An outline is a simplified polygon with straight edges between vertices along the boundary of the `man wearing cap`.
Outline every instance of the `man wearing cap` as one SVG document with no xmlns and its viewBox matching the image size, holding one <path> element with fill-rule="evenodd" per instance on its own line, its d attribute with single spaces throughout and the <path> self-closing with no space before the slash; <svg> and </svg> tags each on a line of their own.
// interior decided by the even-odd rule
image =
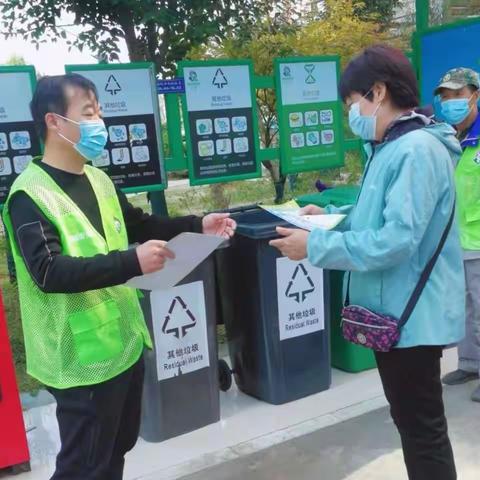
<svg viewBox="0 0 480 480">
<path fill-rule="evenodd" d="M 442 382 L 448 385 L 457 385 L 478 379 L 480 370 L 480 142 L 480 118 L 478 107 L 480 81 L 478 73 L 468 68 L 456 68 L 447 72 L 442 78 L 435 92 L 439 99 L 439 112 L 442 119 L 456 128 L 463 152 L 456 169 L 455 175 L 457 194 L 457 216 L 460 228 L 461 243 L 464 250 L 464 261 L 466 280 L 466 337 L 458 346 L 459 361 L 458 369 L 446 375 Z M 471 396 L 473 401 L 480 402 L 480 385 Z"/>
</svg>

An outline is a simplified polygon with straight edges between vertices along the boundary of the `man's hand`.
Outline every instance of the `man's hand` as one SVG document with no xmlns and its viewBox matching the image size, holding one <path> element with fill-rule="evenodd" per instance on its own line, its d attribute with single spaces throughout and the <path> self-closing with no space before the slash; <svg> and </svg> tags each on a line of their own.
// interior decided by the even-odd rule
<svg viewBox="0 0 480 480">
<path fill-rule="evenodd" d="M 137 247 L 136 251 L 142 272 L 144 274 L 155 272 L 163 268 L 167 259 L 174 259 L 175 257 L 174 253 L 166 247 L 167 242 L 158 240 L 150 240 Z"/>
<path fill-rule="evenodd" d="M 285 238 L 270 241 L 269 244 L 279 250 L 285 256 L 292 260 L 297 260 L 295 261 L 303 260 L 307 255 L 307 243 L 309 232 L 301 229 L 290 229 L 279 227 L 277 227 L 277 233 Z"/>
<path fill-rule="evenodd" d="M 310 204 L 300 209 L 299 215 L 318 215 L 325 214 L 325 209 L 322 208 L 312 204 Z"/>
<path fill-rule="evenodd" d="M 230 214 L 213 213 L 205 216 L 202 221 L 203 231 L 204 234 L 220 236 L 226 239 L 233 237 L 237 226 L 236 222 L 230 218 Z"/>
</svg>

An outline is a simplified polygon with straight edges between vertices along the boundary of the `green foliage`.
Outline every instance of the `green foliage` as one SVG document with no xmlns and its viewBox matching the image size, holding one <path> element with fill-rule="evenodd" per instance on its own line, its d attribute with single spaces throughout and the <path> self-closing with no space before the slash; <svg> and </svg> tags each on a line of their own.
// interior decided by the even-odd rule
<svg viewBox="0 0 480 480">
<path fill-rule="evenodd" d="M 18 35 L 34 43 L 54 42 L 59 38 L 65 39 L 67 43 L 80 49 L 87 47 L 96 53 L 98 59 L 118 60 L 119 42 L 123 39 L 127 44 L 130 60 L 135 61 L 154 61 L 158 72 L 172 74 L 175 70 L 175 63 L 184 57 L 188 51 L 212 38 L 219 40 L 238 31 L 246 32 L 261 18 L 266 17 L 274 6 L 278 5 L 280 9 L 290 2 L 286 0 L 229 0 L 176 0 L 32 0 L 28 2 L 17 0 L 0 0 L 0 10 L 2 18 L 2 30 L 6 32 L 6 36 Z M 82 26 L 82 32 L 75 38 L 67 37 L 66 32 L 59 21 L 61 14 L 66 12 L 74 15 L 76 25 Z"/>
<path fill-rule="evenodd" d="M 6 60 L 5 64 L 8 65 L 15 66 L 19 66 L 26 65 L 26 63 L 24 57 L 20 55 L 13 54 Z"/>
<path fill-rule="evenodd" d="M 367 16 L 375 15 L 379 22 L 383 25 L 389 25 L 393 18 L 395 11 L 395 9 L 401 7 L 405 2 L 405 0 L 362 0 L 360 5 L 355 9 L 359 16 L 363 17 Z"/>
</svg>

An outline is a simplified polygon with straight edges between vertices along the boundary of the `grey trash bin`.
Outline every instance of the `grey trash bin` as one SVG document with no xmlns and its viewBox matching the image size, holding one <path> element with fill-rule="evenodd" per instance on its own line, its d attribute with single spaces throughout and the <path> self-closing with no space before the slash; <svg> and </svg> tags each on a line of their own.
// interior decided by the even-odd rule
<svg viewBox="0 0 480 480">
<path fill-rule="evenodd" d="M 216 330 L 217 319 L 216 314 L 215 281 L 213 257 L 209 257 L 178 285 L 172 290 L 165 293 L 160 309 L 155 312 L 156 318 L 152 318 L 151 292 L 145 292 L 141 302 L 147 324 L 155 346 L 161 345 L 161 351 L 147 350 L 144 355 L 145 361 L 145 377 L 142 406 L 142 417 L 140 435 L 145 441 L 158 442 L 184 434 L 218 421 L 220 416 Z M 160 372 L 157 367 L 158 361 L 157 355 L 161 355 Z M 202 303 L 202 296 L 204 300 L 204 310 Z M 204 350 L 208 345 L 208 353 Z"/>
</svg>

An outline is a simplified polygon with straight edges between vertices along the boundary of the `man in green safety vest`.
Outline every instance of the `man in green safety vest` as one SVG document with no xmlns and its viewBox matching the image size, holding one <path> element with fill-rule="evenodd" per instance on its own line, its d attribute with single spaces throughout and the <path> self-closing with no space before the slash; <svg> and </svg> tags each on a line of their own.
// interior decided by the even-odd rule
<svg viewBox="0 0 480 480">
<path fill-rule="evenodd" d="M 171 219 L 150 215 L 132 206 L 104 172 L 84 163 L 102 156 L 107 139 L 107 131 L 102 119 L 95 84 L 77 74 L 41 78 L 31 104 L 32 117 L 45 146 L 43 158 L 33 160 L 13 184 L 3 212 L 16 266 L 27 361 L 27 373 L 46 385 L 56 400 L 61 446 L 52 480 L 119 480 L 123 477 L 124 455 L 135 445 L 139 432 L 141 397 L 144 373 L 143 349 L 153 347 L 135 290 L 123 285 L 131 278 L 163 269 L 166 261 L 174 257 L 165 242 L 184 231 L 221 235 L 228 238 L 234 234 L 235 222 L 226 214 L 211 214 L 202 219 L 193 216 Z M 129 244 L 140 244 L 129 250 Z"/>
<path fill-rule="evenodd" d="M 478 107 L 480 81 L 478 73 L 468 68 L 456 68 L 446 72 L 434 93 L 440 97 L 438 107 L 441 118 L 455 127 L 463 150 L 463 154 L 456 168 L 455 176 L 457 193 L 457 216 L 460 228 L 461 241 L 464 252 L 464 261 L 466 280 L 466 337 L 458 346 L 459 361 L 458 369 L 448 374 L 442 379 L 446 385 L 459 385 L 479 378 L 480 366 L 480 141 L 480 117 Z M 480 385 L 471 396 L 473 401 L 480 402 Z"/>
</svg>

